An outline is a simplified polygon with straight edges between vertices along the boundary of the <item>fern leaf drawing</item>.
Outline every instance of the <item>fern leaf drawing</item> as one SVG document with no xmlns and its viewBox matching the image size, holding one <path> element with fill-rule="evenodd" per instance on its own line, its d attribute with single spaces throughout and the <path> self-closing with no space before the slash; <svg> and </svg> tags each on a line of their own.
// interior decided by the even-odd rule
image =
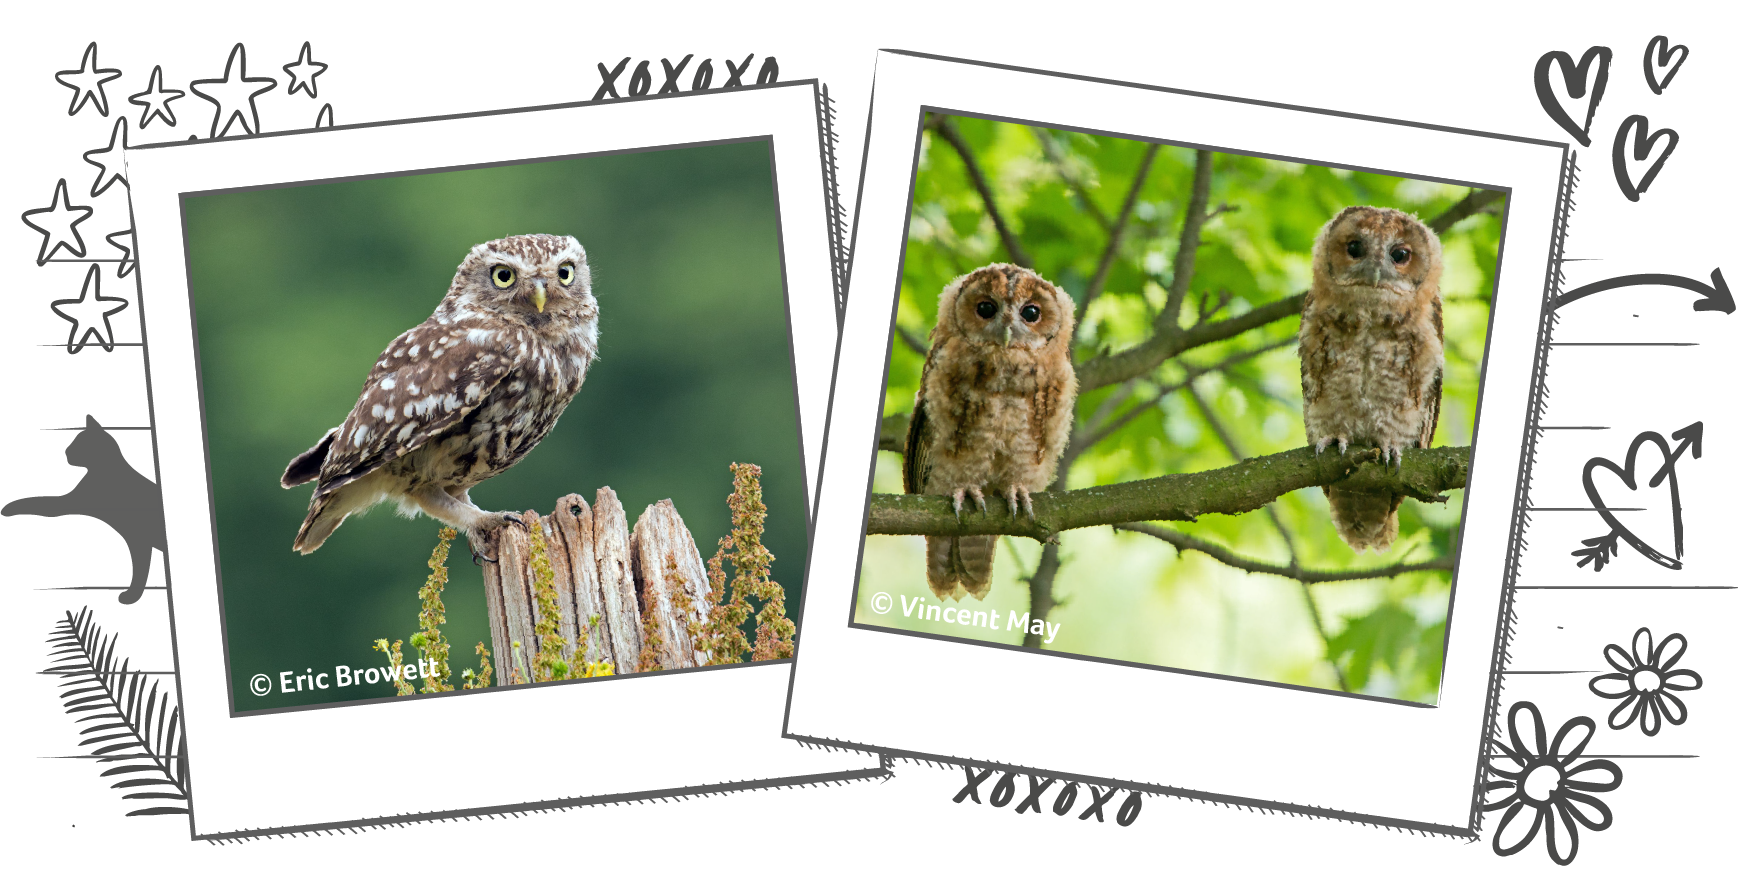
<svg viewBox="0 0 1738 870">
<path fill-rule="evenodd" d="M 99 776 L 124 776 L 110 784 L 108 788 L 122 788 L 127 794 L 120 795 L 121 801 L 148 801 L 150 805 L 129 811 L 129 816 L 186 816 L 188 812 L 188 783 L 181 757 L 181 714 L 135 712 L 131 714 L 88 714 L 75 722 L 95 722 L 78 733 L 78 747 L 85 748 L 84 758 L 102 762 L 108 766 Z"/>
</svg>

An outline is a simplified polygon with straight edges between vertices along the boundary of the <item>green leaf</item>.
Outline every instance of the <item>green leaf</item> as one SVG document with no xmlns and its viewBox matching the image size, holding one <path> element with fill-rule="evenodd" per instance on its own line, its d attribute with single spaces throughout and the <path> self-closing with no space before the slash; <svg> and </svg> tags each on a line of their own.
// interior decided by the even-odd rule
<svg viewBox="0 0 1738 870">
<path fill-rule="evenodd" d="M 1401 658 L 1418 640 L 1420 630 L 1416 619 L 1410 611 L 1392 602 L 1385 602 L 1362 616 L 1350 619 L 1339 633 L 1331 636 L 1327 645 L 1329 656 L 1343 665 L 1349 690 L 1360 691 L 1368 683 L 1373 669 L 1379 663 L 1387 667 L 1390 672 L 1398 672 Z"/>
</svg>

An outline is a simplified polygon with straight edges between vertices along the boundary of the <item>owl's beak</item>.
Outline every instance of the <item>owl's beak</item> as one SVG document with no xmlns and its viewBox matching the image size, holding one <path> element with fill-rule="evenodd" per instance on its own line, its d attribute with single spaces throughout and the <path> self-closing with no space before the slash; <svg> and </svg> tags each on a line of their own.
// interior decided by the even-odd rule
<svg viewBox="0 0 1738 870">
<path fill-rule="evenodd" d="M 547 292 L 546 285 L 544 280 L 538 279 L 535 284 L 535 288 L 532 294 L 532 301 L 537 311 L 541 314 L 544 310 L 547 302 Z"/>
<path fill-rule="evenodd" d="M 1004 326 L 1002 343 L 1005 349 L 1011 343 L 1012 331 L 1012 324 L 1005 324 Z"/>
</svg>

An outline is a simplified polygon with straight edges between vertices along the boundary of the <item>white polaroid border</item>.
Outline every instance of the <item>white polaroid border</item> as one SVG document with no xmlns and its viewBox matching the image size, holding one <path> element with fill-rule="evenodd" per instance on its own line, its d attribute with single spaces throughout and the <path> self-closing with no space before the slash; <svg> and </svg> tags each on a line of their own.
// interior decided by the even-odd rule
<svg viewBox="0 0 1738 870">
<path fill-rule="evenodd" d="M 232 716 L 224 644 L 181 209 L 184 193 L 431 171 L 744 139 L 770 139 L 808 496 L 814 505 L 837 327 L 815 82 L 803 81 L 695 95 L 622 100 L 143 148 L 127 152 L 140 267 L 150 393 L 173 579 L 169 593 L 192 790 L 192 832 L 195 837 L 291 832 L 397 820 L 441 818 L 886 775 L 874 756 L 818 753 L 778 736 L 790 664 L 774 662 L 287 711 L 270 715 Z M 540 129 L 537 138 L 495 136 L 503 114 Z M 474 749 L 484 740 L 501 751 L 479 755 Z"/>
<path fill-rule="evenodd" d="M 1521 526 L 1517 506 L 1524 494 L 1527 434 L 1568 161 L 1565 145 L 903 52 L 878 54 L 834 396 L 811 570 L 785 734 L 805 741 L 1127 787 L 1135 790 L 1464 835 L 1474 830 L 1479 772 Z M 1509 195 L 1466 509 L 1439 702 L 1434 706 L 1374 702 L 1368 698 L 851 626 L 907 222 L 920 123 L 925 110 L 965 114 L 1509 190 Z"/>
</svg>

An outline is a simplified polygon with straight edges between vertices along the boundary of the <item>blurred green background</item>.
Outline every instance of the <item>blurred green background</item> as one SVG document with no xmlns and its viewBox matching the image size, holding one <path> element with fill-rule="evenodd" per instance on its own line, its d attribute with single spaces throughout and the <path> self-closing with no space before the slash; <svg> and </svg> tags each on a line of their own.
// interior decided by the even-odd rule
<svg viewBox="0 0 1738 870">
<path fill-rule="evenodd" d="M 1434 703 L 1440 679 L 1451 576 L 1443 570 L 1304 586 L 1289 578 L 1238 570 L 1147 536 L 1099 527 L 1063 533 L 1051 620 L 1064 625 L 1049 648 L 1101 657 Z M 1001 212 L 1040 273 L 1072 294 L 1077 306 L 1075 364 L 1145 341 L 1167 296 L 1197 163 L 1194 149 L 1162 145 L 1133 204 L 1128 230 L 1100 294 L 1087 311 L 1077 310 L 1149 145 L 1142 142 L 951 115 L 948 120 L 979 165 Z M 1069 490 L 1221 467 L 1238 461 L 1221 430 L 1244 457 L 1281 452 L 1305 445 L 1295 315 L 1173 358 L 1150 375 L 1082 394 L 1076 407 L 1076 428 L 1132 417 L 1075 459 L 1065 478 Z M 1313 239 L 1327 220 L 1348 205 L 1388 206 L 1431 220 L 1462 200 L 1469 188 L 1393 176 L 1221 153 L 1214 156 L 1207 220 L 1180 326 L 1236 316 L 1309 289 Z M 927 123 L 922 138 L 897 314 L 884 416 L 910 413 L 924 356 L 910 344 L 927 344 L 940 291 L 952 279 L 984 264 L 1011 259 L 956 147 Z M 1399 540 L 1388 553 L 1356 554 L 1336 536 L 1318 487 L 1286 494 L 1268 511 L 1163 525 L 1270 563 L 1333 571 L 1454 557 L 1463 499 L 1453 490 L 1446 504 L 1403 503 Z M 1433 446 L 1470 445 L 1505 201 L 1500 197 L 1443 233 L 1446 362 L 1443 407 Z M 902 616 L 899 596 L 927 596 L 922 537 L 870 536 L 865 548 L 855 616 L 857 622 L 1020 644 L 1018 633 L 956 627 Z M 1041 548 L 1034 540 L 1001 538 L 991 593 L 978 609 L 1027 613 Z M 879 452 L 873 491 L 900 493 L 900 454 Z M 885 591 L 896 605 L 887 616 L 869 610 L 870 596 Z M 1221 367 L 1225 359 L 1252 351 L 1250 359 Z"/>
<path fill-rule="evenodd" d="M 439 524 L 425 517 L 403 520 L 388 504 L 348 521 L 314 555 L 298 556 L 289 546 L 306 511 L 313 485 L 283 491 L 277 481 L 288 461 L 345 418 L 381 349 L 432 313 L 472 245 L 508 235 L 537 232 L 573 235 L 586 247 L 600 310 L 600 351 L 583 387 L 549 437 L 514 468 L 472 490 L 473 499 L 486 509 L 549 512 L 561 495 L 614 487 L 632 523 L 649 503 L 671 497 L 706 558 L 729 528 L 730 462 L 760 464 L 768 513 L 766 541 L 791 614 L 798 613 L 807 544 L 806 507 L 769 143 L 756 141 L 191 197 L 183 202 L 220 558 L 232 691 L 237 711 L 393 695 L 388 683 L 256 698 L 246 684 L 253 674 L 384 665 L 374 638 L 408 639 L 417 629 L 418 597 Z M 460 537 L 452 553 L 446 601 L 454 673 L 476 665 L 475 644 L 489 639 L 480 575 Z"/>
</svg>

